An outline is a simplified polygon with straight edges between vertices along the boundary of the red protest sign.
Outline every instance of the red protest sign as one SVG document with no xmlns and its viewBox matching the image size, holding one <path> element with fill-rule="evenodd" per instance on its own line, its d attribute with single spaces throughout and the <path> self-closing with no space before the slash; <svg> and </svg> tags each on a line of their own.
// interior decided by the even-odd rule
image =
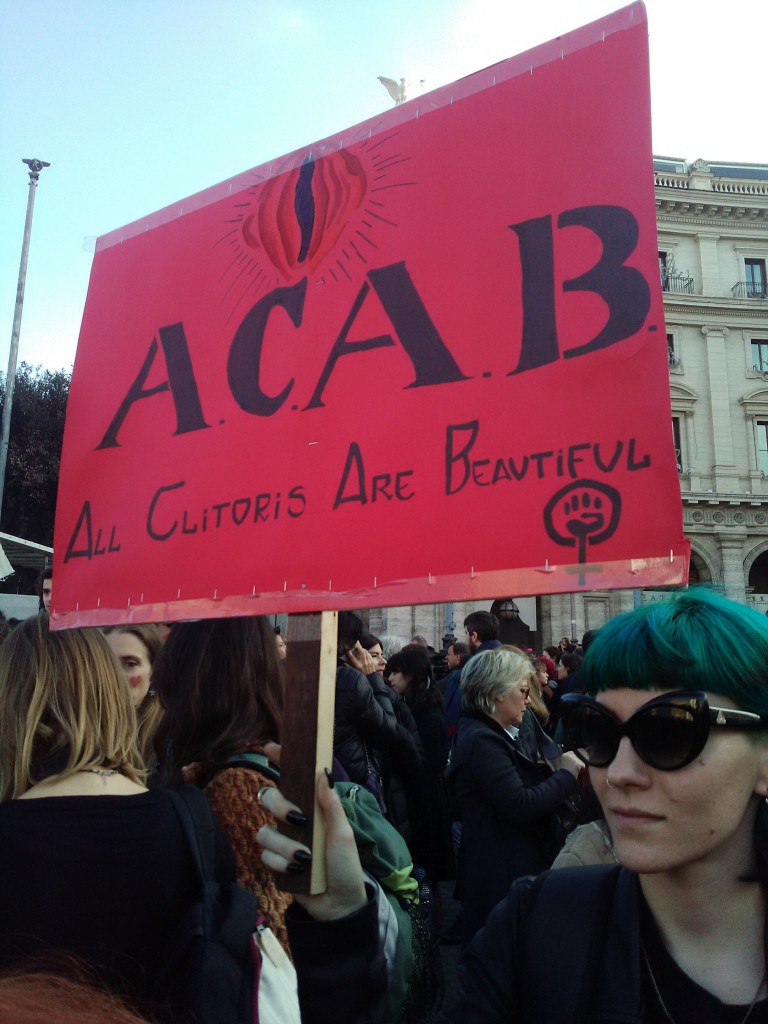
<svg viewBox="0 0 768 1024">
<path fill-rule="evenodd" d="M 658 275 L 650 138 L 647 27 L 643 5 L 637 3 L 597 23 L 399 107 L 370 122 L 241 175 L 98 241 L 73 377 L 57 510 L 55 620 L 61 625 L 408 603 L 683 582 L 687 571 L 670 417 L 664 319 Z"/>
</svg>

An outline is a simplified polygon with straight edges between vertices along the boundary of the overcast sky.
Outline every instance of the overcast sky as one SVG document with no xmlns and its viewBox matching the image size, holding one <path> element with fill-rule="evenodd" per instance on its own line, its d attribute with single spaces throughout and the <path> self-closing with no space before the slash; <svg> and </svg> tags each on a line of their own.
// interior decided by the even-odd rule
<svg viewBox="0 0 768 1024">
<path fill-rule="evenodd" d="M 433 89 L 611 12 L 620 5 L 610 0 L 552 0 L 534 5 L 517 0 L 309 0 L 295 3 L 272 0 L 0 0 L 0 193 L 3 209 L 0 259 L 0 371 L 7 365 L 28 189 L 23 157 L 36 157 L 52 163 L 42 174 L 36 200 L 19 358 L 52 369 L 72 367 L 92 259 L 92 239 L 228 177 L 355 124 L 388 108 L 391 102 L 376 76 L 424 80 Z M 692 160 L 768 163 L 768 134 L 765 129 L 765 42 L 768 37 L 768 4 L 763 0 L 734 0 L 718 8 L 676 0 L 646 0 L 650 34 L 654 153 Z"/>
</svg>

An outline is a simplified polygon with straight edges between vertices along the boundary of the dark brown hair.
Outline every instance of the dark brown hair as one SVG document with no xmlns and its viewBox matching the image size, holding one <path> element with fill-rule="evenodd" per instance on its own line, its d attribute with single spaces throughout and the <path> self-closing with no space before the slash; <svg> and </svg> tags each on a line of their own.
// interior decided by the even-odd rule
<svg viewBox="0 0 768 1024">
<path fill-rule="evenodd" d="M 283 684 L 272 625 L 265 616 L 205 620 L 175 624 L 154 664 L 152 682 L 165 712 L 155 736 L 155 748 L 163 769 L 170 770 L 172 782 L 184 765 L 199 762 L 205 771 L 229 756 L 269 740 L 279 742 L 283 707 Z"/>
</svg>

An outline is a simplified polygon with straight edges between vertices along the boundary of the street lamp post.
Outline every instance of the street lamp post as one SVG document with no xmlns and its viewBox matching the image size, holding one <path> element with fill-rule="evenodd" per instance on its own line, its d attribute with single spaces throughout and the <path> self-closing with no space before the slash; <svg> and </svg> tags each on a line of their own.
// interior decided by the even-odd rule
<svg viewBox="0 0 768 1024">
<path fill-rule="evenodd" d="M 29 167 L 29 189 L 16 300 L 4 400 L 0 441 L 0 517 L 2 515 L 12 407 L 19 339 L 25 289 L 27 264 L 35 196 L 40 173 L 43 168 L 49 167 L 50 163 L 34 158 L 22 160 Z"/>
</svg>

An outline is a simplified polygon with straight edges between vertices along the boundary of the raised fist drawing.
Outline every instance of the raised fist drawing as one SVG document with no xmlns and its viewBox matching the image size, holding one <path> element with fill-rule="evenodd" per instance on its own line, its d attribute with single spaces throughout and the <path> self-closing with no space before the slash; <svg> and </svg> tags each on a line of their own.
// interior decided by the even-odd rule
<svg viewBox="0 0 768 1024">
<path fill-rule="evenodd" d="M 621 511 L 621 495 L 615 488 L 598 481 L 582 479 L 568 484 L 559 490 L 549 501 L 544 510 L 544 526 L 551 539 L 564 546 L 577 546 L 579 565 L 587 561 L 587 546 L 601 543 L 613 535 L 618 525 Z"/>
</svg>

